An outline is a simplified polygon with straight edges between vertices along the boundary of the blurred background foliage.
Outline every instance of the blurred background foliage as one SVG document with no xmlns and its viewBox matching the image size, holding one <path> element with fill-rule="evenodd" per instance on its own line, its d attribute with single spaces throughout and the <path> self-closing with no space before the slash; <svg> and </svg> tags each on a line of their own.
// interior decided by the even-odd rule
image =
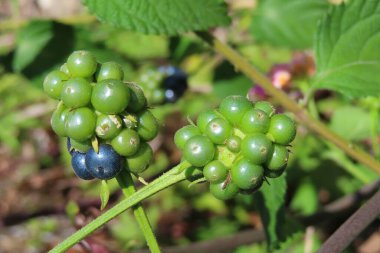
<svg viewBox="0 0 380 253">
<path fill-rule="evenodd" d="M 174 132 L 201 111 L 214 106 L 224 97 L 231 94 L 250 95 L 253 100 L 259 98 L 272 99 L 259 91 L 256 85 L 236 71 L 229 63 L 211 50 L 193 34 L 177 37 L 146 35 L 111 27 L 97 22 L 78 1 L 20 0 L 1 0 L 0 5 L 0 197 L 0 252 L 45 252 L 75 230 L 99 214 L 99 182 L 85 182 L 78 179 L 71 170 L 69 156 L 66 151 L 64 140 L 58 139 L 50 127 L 50 115 L 55 105 L 42 91 L 42 82 L 44 75 L 61 64 L 73 50 L 84 49 L 91 51 L 100 62 L 114 60 L 123 66 L 127 81 L 137 82 L 146 69 L 169 65 L 177 66 L 188 73 L 190 90 L 176 103 L 159 106 L 152 109 L 162 125 L 161 135 L 152 142 L 155 152 L 155 159 L 143 177 L 148 181 L 180 161 L 180 155 L 172 142 Z M 305 223 L 303 218 L 311 216 L 327 204 L 355 191 L 378 178 L 373 172 L 348 158 L 339 150 L 299 126 L 298 136 L 294 143 L 287 174 L 288 186 L 286 204 L 288 232 L 287 237 L 278 252 L 314 252 L 329 233 L 347 217 L 347 213 L 325 218 L 328 225 L 318 223 Z M 223 237 L 236 235 L 249 229 L 263 231 L 253 196 L 240 196 L 234 200 L 223 202 L 212 197 L 205 184 L 196 185 L 189 188 L 186 182 L 157 194 L 143 203 L 162 247 L 182 246 Z M 313 56 L 310 52 L 312 31 L 295 29 L 293 34 L 277 26 L 278 21 L 269 22 L 251 13 L 265 11 L 265 6 L 257 6 L 254 0 L 228 1 L 232 23 L 231 27 L 214 30 L 217 36 L 230 43 L 243 55 L 271 77 L 280 63 L 302 72 L 289 71 L 290 78 L 280 79 L 281 88 L 301 104 L 310 88 L 310 81 L 314 72 Z M 319 91 L 309 109 L 341 136 L 361 146 L 376 157 L 380 157 L 379 138 L 379 100 L 374 98 L 349 99 L 329 91 Z M 87 252 L 88 246 L 95 252 L 127 252 L 143 248 L 145 243 L 131 212 L 126 212 L 69 252 Z M 362 234 L 347 252 L 380 252 L 379 243 L 372 244 L 380 235 L 375 230 L 378 221 Z M 262 239 L 250 245 L 243 245 L 226 252 L 266 252 L 266 246 Z M 112 182 L 111 205 L 121 198 L 116 182 Z M 326 2 L 319 5 L 321 13 L 330 4 Z M 276 28 L 283 32 L 275 32 L 278 38 L 268 39 Z M 297 21 L 290 18 L 283 21 L 292 24 Z M 261 26 L 264 21 L 269 26 Z M 275 1 L 266 1 L 268 5 Z M 286 43 L 277 42 L 285 39 Z"/>
</svg>

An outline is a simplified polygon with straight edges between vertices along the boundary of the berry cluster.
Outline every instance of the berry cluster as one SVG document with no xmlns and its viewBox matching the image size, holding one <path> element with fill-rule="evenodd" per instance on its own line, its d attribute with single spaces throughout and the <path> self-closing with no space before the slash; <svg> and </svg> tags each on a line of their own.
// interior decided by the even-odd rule
<svg viewBox="0 0 380 253">
<path fill-rule="evenodd" d="M 141 88 L 137 84 L 123 82 L 124 73 L 120 65 L 114 62 L 99 64 L 91 53 L 86 51 L 75 51 L 68 58 L 67 62 L 61 66 L 60 70 L 54 70 L 47 75 L 43 84 L 45 92 L 53 99 L 61 100 L 53 114 L 51 120 L 52 129 L 60 136 L 68 138 L 68 148 L 72 156 L 72 166 L 77 176 L 86 180 L 95 178 L 102 179 L 110 179 L 114 177 L 125 167 L 133 173 L 140 173 L 146 169 L 153 155 L 152 149 L 146 142 L 151 140 L 158 134 L 158 125 L 156 119 L 147 108 L 147 101 Z"/>
<path fill-rule="evenodd" d="M 233 197 L 238 193 L 249 193 L 259 189 L 266 177 L 275 178 L 283 173 L 287 165 L 289 152 L 288 147 L 290 142 L 296 137 L 296 127 L 293 121 L 287 116 L 283 114 L 275 114 L 275 110 L 269 102 L 261 101 L 254 104 L 242 96 L 229 96 L 222 101 L 218 109 L 205 111 L 198 116 L 197 125 L 187 125 L 176 132 L 174 140 L 177 147 L 182 150 L 185 159 L 195 167 L 203 168 L 203 175 L 210 184 L 210 191 L 217 199 L 228 199 Z"/>
<path fill-rule="evenodd" d="M 175 67 L 171 66 L 161 67 L 157 70 L 150 69 L 144 72 L 144 74 L 140 76 L 139 82 L 148 100 L 149 105 L 159 105 L 165 103 L 172 103 L 176 102 L 179 98 L 183 96 L 188 87 L 187 79 L 187 75 L 181 70 Z"/>
</svg>

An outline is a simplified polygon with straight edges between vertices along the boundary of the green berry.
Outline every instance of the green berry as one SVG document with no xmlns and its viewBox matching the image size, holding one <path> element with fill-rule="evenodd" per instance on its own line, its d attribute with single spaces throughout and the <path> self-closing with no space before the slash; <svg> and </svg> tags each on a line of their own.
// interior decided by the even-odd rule
<svg viewBox="0 0 380 253">
<path fill-rule="evenodd" d="M 281 176 L 284 172 L 286 168 L 286 166 L 281 169 L 277 170 L 271 170 L 267 168 L 264 167 L 264 173 L 265 177 L 272 178 L 276 178 Z"/>
<path fill-rule="evenodd" d="M 63 105 L 59 107 L 53 112 L 51 119 L 51 125 L 54 132 L 58 135 L 62 137 L 66 137 L 67 136 L 66 123 L 69 113 L 69 109 Z"/>
<path fill-rule="evenodd" d="M 198 167 L 202 167 L 204 166 L 212 160 L 215 154 L 215 149 L 214 145 L 209 138 L 205 137 L 206 136 L 196 135 L 198 136 L 194 136 L 187 141 L 184 147 L 183 152 L 184 158 L 190 163 L 194 166 Z"/>
<path fill-rule="evenodd" d="M 114 79 L 122 81 L 124 77 L 124 73 L 122 68 L 121 65 L 115 62 L 108 62 L 101 64 L 100 68 L 97 74 L 97 82 L 98 82 L 109 79 Z"/>
<path fill-rule="evenodd" d="M 253 163 L 256 164 L 262 164 L 266 162 L 273 149 L 272 144 L 272 143 L 264 134 L 260 133 L 256 133 L 248 135 L 243 139 L 241 147 L 242 153 L 245 157 Z"/>
<path fill-rule="evenodd" d="M 274 115 L 275 111 L 275 109 L 272 104 L 266 101 L 259 101 L 254 104 L 254 108 L 257 109 L 264 111 L 269 117 L 272 117 Z"/>
<path fill-rule="evenodd" d="M 277 114 L 271 117 L 268 133 L 268 135 L 272 137 L 275 143 L 286 145 L 293 141 L 296 135 L 296 126 L 294 122 L 291 118 L 284 114 Z"/>
<path fill-rule="evenodd" d="M 111 115 L 99 114 L 97 118 L 96 129 L 96 135 L 100 138 L 106 140 L 112 139 L 118 135 L 122 129 L 123 125 L 122 126 L 123 123 L 121 119 L 118 115 Z"/>
<path fill-rule="evenodd" d="M 127 85 L 129 89 L 130 96 L 130 100 L 127 107 L 127 111 L 133 112 L 137 112 L 142 110 L 143 109 L 147 106 L 147 100 L 141 87 L 133 83 L 127 83 Z"/>
<path fill-rule="evenodd" d="M 75 139 L 70 139 L 70 143 L 71 147 L 78 151 L 82 153 L 86 153 L 92 146 L 91 140 L 79 141 L 73 140 Z"/>
<path fill-rule="evenodd" d="M 287 147 L 282 145 L 275 144 L 274 146 L 273 144 L 273 150 L 266 163 L 266 167 L 271 170 L 278 170 L 282 168 L 287 165 L 289 153 Z"/>
<path fill-rule="evenodd" d="M 43 88 L 49 97 L 59 100 L 61 98 L 61 94 L 65 81 L 68 80 L 68 76 L 63 72 L 61 71 L 55 70 L 51 72 L 45 77 L 43 84 Z"/>
<path fill-rule="evenodd" d="M 218 116 L 214 111 L 215 110 L 206 110 L 199 114 L 197 120 L 197 125 L 200 130 L 204 133 L 206 129 L 207 124 L 212 120 L 219 117 Z"/>
<path fill-rule="evenodd" d="M 230 123 L 234 125 L 238 125 L 246 111 L 252 108 L 252 103 L 246 98 L 242 96 L 228 96 L 221 101 L 219 108 L 220 112 Z"/>
<path fill-rule="evenodd" d="M 61 66 L 59 70 L 64 73 L 69 77 L 71 76 L 71 75 L 67 67 L 67 63 L 65 63 L 62 65 Z"/>
<path fill-rule="evenodd" d="M 241 142 L 242 142 L 241 138 L 235 135 L 232 135 L 227 139 L 226 146 L 230 151 L 236 153 L 240 152 L 241 148 Z"/>
<path fill-rule="evenodd" d="M 136 153 L 139 148 L 140 144 L 140 138 L 137 132 L 131 129 L 124 129 L 112 140 L 111 145 L 116 152 L 123 156 L 130 156 Z"/>
<path fill-rule="evenodd" d="M 97 67 L 97 63 L 95 58 L 90 52 L 86 51 L 75 51 L 69 56 L 66 64 L 69 71 L 73 77 L 84 77 L 84 78 L 92 76 L 95 72 Z"/>
<path fill-rule="evenodd" d="M 263 180 L 259 181 L 254 188 L 253 188 L 247 190 L 241 189 L 240 188 L 239 193 L 247 195 L 250 195 L 256 192 L 262 185 L 264 181 L 265 175 L 265 168 L 264 171 L 264 175 Z"/>
<path fill-rule="evenodd" d="M 253 164 L 247 159 L 243 159 L 235 163 L 231 169 L 231 177 L 233 182 L 241 189 L 246 190 L 255 188 L 262 183 L 264 170 L 261 166 Z"/>
<path fill-rule="evenodd" d="M 83 78 L 79 77 L 70 79 L 64 84 L 61 96 L 61 98 L 64 103 L 67 107 L 73 108 L 77 108 L 85 106 L 89 104 L 91 99 L 92 87 L 92 85 L 88 81 Z"/>
<path fill-rule="evenodd" d="M 130 172 L 137 174 L 141 173 L 147 169 L 152 159 L 153 155 L 153 151 L 150 145 L 144 142 L 142 144 L 141 142 L 139 149 L 135 154 L 131 156 L 126 159 L 127 163 L 127 166 Z"/>
<path fill-rule="evenodd" d="M 239 125 L 241 130 L 247 134 L 252 133 L 258 132 L 265 133 L 267 132 L 269 128 L 270 120 L 269 116 L 263 111 L 258 109 L 250 108 L 252 109 L 247 110 L 245 114 L 243 116 Z"/>
<path fill-rule="evenodd" d="M 236 196 L 239 191 L 239 188 L 232 182 L 230 182 L 227 184 L 224 182 L 216 184 L 210 184 L 210 191 L 214 197 L 220 200 L 226 200 L 231 199 Z"/>
<path fill-rule="evenodd" d="M 75 109 L 69 113 L 68 118 L 66 122 L 66 127 L 68 136 L 72 139 L 79 141 L 84 141 L 91 138 L 95 132 L 96 122 L 96 116 L 94 112 L 90 109 L 85 107 Z"/>
<path fill-rule="evenodd" d="M 104 80 L 96 84 L 93 89 L 91 100 L 91 102 L 95 109 L 105 114 L 117 114 L 123 112 L 126 108 L 128 104 L 130 99 L 130 95 L 129 91 L 128 86 L 119 80 L 113 79 Z"/>
<path fill-rule="evenodd" d="M 138 120 L 137 127 L 137 131 L 141 138 L 142 139 L 146 141 L 150 141 L 154 139 L 157 136 L 159 129 L 158 123 L 156 119 L 153 115 L 149 110 L 145 110 L 139 113 L 138 112 L 137 119 Z"/>
<path fill-rule="evenodd" d="M 188 125 L 183 127 L 176 132 L 174 136 L 174 142 L 177 147 L 182 150 L 183 149 L 186 142 L 192 137 L 197 135 L 201 135 L 201 133 L 197 126 L 192 125 Z"/>
<path fill-rule="evenodd" d="M 204 177 L 211 183 L 220 183 L 224 181 L 227 177 L 228 173 L 228 169 L 223 163 L 218 160 L 213 160 L 215 161 L 212 161 L 205 166 L 203 170 Z"/>
<path fill-rule="evenodd" d="M 226 140 L 231 134 L 232 130 L 233 130 L 231 125 L 225 119 L 219 118 L 213 118 L 207 125 L 205 129 L 205 134 L 216 144 L 224 144 Z"/>
</svg>

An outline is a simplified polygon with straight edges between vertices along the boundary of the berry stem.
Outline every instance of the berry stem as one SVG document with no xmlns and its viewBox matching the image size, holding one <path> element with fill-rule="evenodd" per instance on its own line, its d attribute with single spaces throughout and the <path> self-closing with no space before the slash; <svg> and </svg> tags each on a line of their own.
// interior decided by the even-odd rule
<svg viewBox="0 0 380 253">
<path fill-rule="evenodd" d="M 161 252 L 157 241 L 149 221 L 144 209 L 141 204 L 137 204 L 132 208 L 136 219 L 137 220 L 146 240 L 150 250 L 153 253 L 159 253 Z M 124 168 L 117 176 L 116 178 L 126 198 L 132 196 L 136 191 L 134 183 L 130 173 Z"/>
<path fill-rule="evenodd" d="M 334 144 L 355 160 L 367 166 L 378 174 L 380 175 L 380 162 L 375 159 L 370 155 L 351 143 L 348 142 L 332 131 L 325 125 L 316 119 L 315 119 L 303 108 L 294 101 L 295 100 L 290 99 L 286 93 L 274 87 L 269 79 L 259 71 L 243 57 L 240 55 L 233 49 L 216 38 L 212 35 L 206 32 L 199 32 L 196 34 L 216 50 L 215 51 L 221 54 L 239 70 L 254 82 L 258 84 L 270 95 L 287 110 L 293 112 L 298 122 L 304 125 L 317 134 Z"/>
<path fill-rule="evenodd" d="M 187 170 L 191 169 L 191 165 L 187 161 L 182 162 L 158 178 L 129 197 L 123 200 L 110 209 L 76 232 L 67 238 L 51 250 L 50 253 L 60 253 L 66 251 L 76 244 L 82 240 L 87 236 L 114 218 L 143 200 L 149 197 L 170 186 L 180 182 L 187 179 L 188 175 Z"/>
</svg>

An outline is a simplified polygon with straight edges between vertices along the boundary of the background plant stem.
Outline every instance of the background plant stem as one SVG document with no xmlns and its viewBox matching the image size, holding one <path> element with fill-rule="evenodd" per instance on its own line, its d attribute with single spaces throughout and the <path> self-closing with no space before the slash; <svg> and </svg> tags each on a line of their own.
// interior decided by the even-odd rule
<svg viewBox="0 0 380 253">
<path fill-rule="evenodd" d="M 297 121 L 330 142 L 334 144 L 355 160 L 365 165 L 373 170 L 380 175 L 380 162 L 376 160 L 370 155 L 352 144 L 348 142 L 332 131 L 325 125 L 316 119 L 315 119 L 303 108 L 294 101 L 288 97 L 286 93 L 274 87 L 269 79 L 259 71 L 243 57 L 237 53 L 234 49 L 223 43 L 212 35 L 205 32 L 197 32 L 198 36 L 208 43 L 209 45 L 213 47 L 215 51 L 221 54 L 238 70 L 239 70 L 255 83 L 260 86 L 279 103 L 287 110 L 291 112 L 295 115 Z"/>
<path fill-rule="evenodd" d="M 359 209 L 347 220 L 334 233 L 322 246 L 319 250 L 318 253 L 342 252 L 371 222 L 377 218 L 380 213 L 380 191 L 378 191 L 370 200 Z"/>
<path fill-rule="evenodd" d="M 143 204 L 138 204 L 132 207 L 135 217 L 146 240 L 150 250 L 153 253 L 160 253 L 161 251 L 153 231 L 152 230 L 150 223 L 142 205 Z M 123 169 L 116 178 L 118 182 L 120 187 L 127 198 L 134 194 L 136 190 L 133 180 L 130 173 L 125 169 Z"/>
<path fill-rule="evenodd" d="M 170 186 L 182 181 L 186 179 L 188 175 L 187 169 L 191 167 L 189 163 L 185 162 L 182 162 L 149 184 L 142 188 L 134 194 L 127 198 L 123 200 L 110 209 L 76 232 L 67 238 L 51 250 L 50 253 L 60 253 L 66 251 L 90 234 L 105 224 L 109 221 L 143 200 L 149 197 Z"/>
</svg>

